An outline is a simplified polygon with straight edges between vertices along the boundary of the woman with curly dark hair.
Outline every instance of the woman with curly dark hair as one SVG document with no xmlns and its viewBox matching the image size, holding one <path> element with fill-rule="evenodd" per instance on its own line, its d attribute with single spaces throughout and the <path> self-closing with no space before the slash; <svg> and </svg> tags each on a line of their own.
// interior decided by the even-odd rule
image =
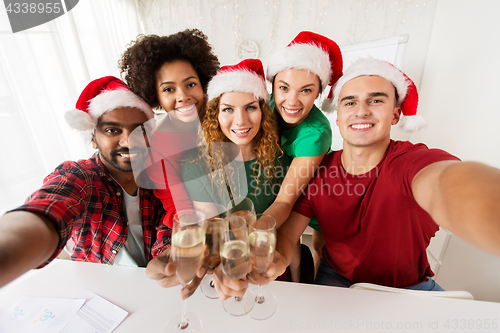
<svg viewBox="0 0 500 333">
<path fill-rule="evenodd" d="M 140 35 L 124 53 L 119 63 L 120 70 L 123 78 L 131 90 L 142 98 L 153 108 L 162 108 L 166 111 L 171 111 L 168 105 L 164 105 L 163 101 L 165 98 L 163 93 L 165 88 L 160 86 L 162 82 L 161 77 L 167 72 L 168 64 L 183 62 L 188 62 L 196 74 L 196 79 L 205 94 L 209 82 L 216 73 L 220 66 L 219 62 L 208 41 L 207 36 L 197 29 L 187 29 L 181 32 L 167 36 L 147 35 Z"/>
<path fill-rule="evenodd" d="M 220 65 L 207 38 L 199 29 L 188 29 L 168 36 L 141 35 L 132 43 L 124 53 L 119 63 L 122 77 L 132 91 L 141 97 L 154 109 L 166 111 L 157 122 L 153 133 L 148 133 L 151 152 L 144 166 L 147 174 L 154 184 L 155 195 L 161 199 L 167 212 L 164 222 L 167 226 L 172 227 L 172 218 L 176 211 L 193 208 L 180 177 L 179 161 L 187 150 L 197 147 L 197 137 L 200 124 L 199 117 L 206 105 L 205 93 L 209 81 L 216 73 Z"/>
</svg>

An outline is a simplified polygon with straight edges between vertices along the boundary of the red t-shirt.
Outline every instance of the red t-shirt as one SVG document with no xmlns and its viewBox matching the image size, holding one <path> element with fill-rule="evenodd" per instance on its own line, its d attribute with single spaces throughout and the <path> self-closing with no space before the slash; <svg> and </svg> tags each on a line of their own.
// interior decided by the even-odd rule
<svg viewBox="0 0 500 333">
<path fill-rule="evenodd" d="M 342 151 L 333 152 L 325 156 L 322 163 L 305 192 L 296 203 L 293 210 L 308 217 L 315 215 L 325 238 L 323 256 L 328 264 L 340 274 L 354 283 L 366 282 L 395 287 L 407 287 L 420 283 L 428 276 L 434 275 L 428 262 L 426 251 L 429 242 L 439 227 L 432 219 L 416 202 L 411 191 L 411 184 L 415 175 L 426 166 L 439 161 L 459 159 L 444 151 L 436 149 L 429 149 L 426 145 L 392 140 L 384 157 L 376 167 L 367 173 L 357 176 L 349 174 L 343 169 L 340 158 Z"/>
</svg>

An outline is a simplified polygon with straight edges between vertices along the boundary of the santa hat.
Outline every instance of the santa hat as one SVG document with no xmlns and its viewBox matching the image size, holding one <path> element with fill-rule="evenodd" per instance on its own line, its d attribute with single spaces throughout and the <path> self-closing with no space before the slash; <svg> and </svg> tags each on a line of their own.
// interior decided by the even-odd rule
<svg viewBox="0 0 500 333">
<path fill-rule="evenodd" d="M 342 75 L 343 63 L 341 51 L 339 47 L 333 40 L 318 34 L 307 31 L 302 31 L 294 38 L 288 46 L 273 53 L 269 61 L 267 72 L 267 79 L 272 83 L 276 75 L 281 71 L 292 68 L 310 71 L 319 77 L 323 90 L 328 85 L 333 86 Z M 331 99 L 331 90 L 328 96 Z"/>
<path fill-rule="evenodd" d="M 119 108 L 128 107 L 136 108 L 142 111 L 147 116 L 148 120 L 154 118 L 154 113 L 149 105 L 138 96 L 128 89 L 128 87 L 119 79 L 113 76 L 107 76 L 95 80 L 89 83 L 82 92 L 76 104 L 76 109 L 69 110 L 65 114 L 65 118 L 70 127 L 81 132 L 86 139 L 90 140 L 93 132 L 96 127 L 98 119 L 106 112 Z"/>
<path fill-rule="evenodd" d="M 362 58 L 357 60 L 347 69 L 345 74 L 340 78 L 334 88 L 334 96 L 332 104 L 334 109 L 338 109 L 338 100 L 340 92 L 344 84 L 353 79 L 360 76 L 379 76 L 384 78 L 391 82 L 397 91 L 398 97 L 398 102 L 402 111 L 402 115 L 399 124 L 403 131 L 413 133 L 425 128 L 427 124 L 423 116 L 417 115 L 418 99 L 418 93 L 414 82 L 405 74 L 393 65 L 387 62 L 370 57 L 368 58 Z"/>
<path fill-rule="evenodd" d="M 209 101 L 227 92 L 233 92 L 235 91 L 249 93 L 253 94 L 257 99 L 262 99 L 269 102 L 269 94 L 266 88 L 265 81 L 265 76 L 263 66 L 259 59 L 246 59 L 235 65 L 225 66 L 222 67 L 209 83 L 207 91 Z"/>
</svg>

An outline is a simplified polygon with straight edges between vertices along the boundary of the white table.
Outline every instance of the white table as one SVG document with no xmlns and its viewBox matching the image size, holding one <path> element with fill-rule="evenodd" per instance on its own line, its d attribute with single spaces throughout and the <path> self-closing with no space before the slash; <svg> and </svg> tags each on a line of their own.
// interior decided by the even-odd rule
<svg viewBox="0 0 500 333">
<path fill-rule="evenodd" d="M 281 282 L 273 282 L 268 286 L 278 298 L 278 309 L 271 319 L 263 321 L 255 321 L 248 316 L 240 317 L 233 317 L 225 313 L 219 300 L 208 299 L 198 290 L 188 301 L 188 310 L 197 314 L 203 322 L 204 332 L 341 332 L 385 332 L 389 331 L 420 332 L 500 332 L 500 303 L 426 297 L 415 295 L 407 295 Z M 180 287 L 164 289 L 145 276 L 145 269 L 109 266 L 97 264 L 56 260 L 45 268 L 31 271 L 19 279 L 0 289 L 0 313 L 4 312 L 22 296 L 54 297 L 69 298 L 83 288 L 88 289 L 129 312 L 127 318 L 113 331 L 117 333 L 154 332 L 161 332 L 164 325 L 171 316 L 180 312 L 182 303 L 179 294 Z"/>
</svg>

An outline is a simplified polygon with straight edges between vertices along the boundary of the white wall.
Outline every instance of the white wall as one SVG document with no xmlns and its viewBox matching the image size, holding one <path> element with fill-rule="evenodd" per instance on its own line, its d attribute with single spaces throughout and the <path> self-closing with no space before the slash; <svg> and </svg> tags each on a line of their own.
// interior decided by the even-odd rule
<svg viewBox="0 0 500 333">
<path fill-rule="evenodd" d="M 336 41 L 341 47 L 391 37 L 405 35 L 409 37 L 401 63 L 401 69 L 410 76 L 418 87 L 422 76 L 432 27 L 437 0 L 408 0 L 402 1 L 388 0 L 237 0 L 137 0 L 139 15 L 143 22 L 145 34 L 167 35 L 189 28 L 197 28 L 203 31 L 214 48 L 222 65 L 235 64 L 241 60 L 237 54 L 237 48 L 240 43 L 247 40 L 255 41 L 259 48 L 259 56 L 265 67 L 272 52 L 286 46 L 301 30 L 308 30 L 322 34 Z M 409 139 L 408 135 L 395 128 L 392 134 L 395 139 Z M 334 135 L 333 148 L 338 149 L 342 147 L 342 139 Z"/>
<path fill-rule="evenodd" d="M 418 86 L 422 74 L 437 0 L 414 0 L 408 1 L 382 0 L 235 0 L 137 0 L 140 16 L 143 20 L 145 33 L 167 35 L 188 28 L 199 28 L 208 36 L 209 42 L 213 44 L 222 65 L 233 64 L 240 61 L 236 52 L 238 44 L 245 40 L 254 40 L 260 48 L 259 58 L 266 64 L 271 53 L 286 46 L 302 30 L 314 31 L 332 39 L 340 45 L 354 44 L 399 35 L 409 35 L 406 53 L 403 60 L 403 68 Z"/>
<path fill-rule="evenodd" d="M 500 168 L 500 132 L 497 127 L 500 122 L 500 104 L 498 100 L 500 69 L 500 45 L 498 41 L 500 2 L 493 0 L 472 1 L 468 0 L 439 0 L 437 7 L 420 89 L 420 101 L 419 112 L 427 118 L 429 127 L 417 135 L 412 136 L 412 141 L 424 142 L 429 146 L 443 149 L 454 154 L 463 160 L 477 160 Z M 500 258 L 487 254 L 452 236 L 436 280 L 446 289 L 462 289 L 470 291 L 476 299 L 500 302 Z"/>
</svg>

